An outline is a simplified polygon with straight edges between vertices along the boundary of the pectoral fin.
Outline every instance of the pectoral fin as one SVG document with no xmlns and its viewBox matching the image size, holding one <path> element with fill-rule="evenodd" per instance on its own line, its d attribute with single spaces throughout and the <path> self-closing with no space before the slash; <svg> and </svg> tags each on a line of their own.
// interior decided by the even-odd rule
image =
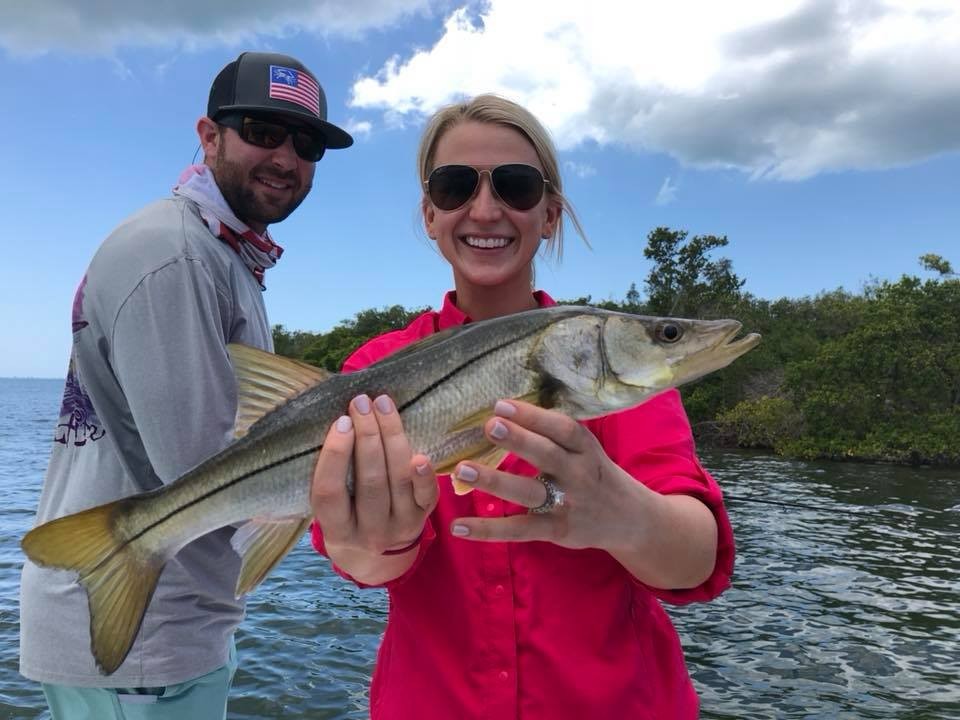
<svg viewBox="0 0 960 720">
<path fill-rule="evenodd" d="M 241 526 L 231 539 L 231 544 L 236 552 L 242 557 L 242 565 L 236 588 L 236 596 L 239 597 L 253 590 L 286 555 L 301 537 L 310 523 L 310 518 L 297 517 L 276 519 L 253 519 Z"/>
<path fill-rule="evenodd" d="M 455 425 L 447 430 L 451 434 L 476 427 L 481 428 L 488 419 L 494 416 L 493 408 L 484 408 L 476 412 L 463 418 Z M 512 399 L 519 400 L 535 404 L 539 404 L 540 392 L 537 390 L 517 397 Z"/>
<path fill-rule="evenodd" d="M 256 421 L 283 403 L 329 378 L 332 374 L 325 370 L 311 365 L 240 344 L 232 343 L 227 346 L 233 364 L 238 386 L 238 408 L 234 431 L 237 438 L 242 437 Z"/>
<path fill-rule="evenodd" d="M 451 434 L 474 428 L 482 428 L 484 423 L 488 420 L 493 417 L 493 408 L 484 408 L 472 414 L 460 419 L 458 423 L 446 431 Z M 535 390 L 524 395 L 519 395 L 512 399 L 540 405 L 540 390 Z"/>
<path fill-rule="evenodd" d="M 481 428 L 486 421 L 493 416 L 493 408 L 485 408 L 461 419 L 458 423 L 447 430 L 448 434 L 452 434 L 474 428 Z"/>
<path fill-rule="evenodd" d="M 483 437 L 480 442 L 437 465 L 436 470 L 437 474 L 452 473 L 458 463 L 464 460 L 471 460 L 492 467 L 496 467 L 506 455 L 507 451 L 491 444 Z M 484 408 L 463 418 L 455 425 L 448 430 L 448 435 L 469 430 L 481 430 L 488 419 L 494 416 L 493 408 Z M 464 495 L 474 490 L 473 486 L 458 480 L 452 476 L 451 481 L 455 494 Z M 519 396 L 514 399 L 540 405 L 540 391 L 536 390 Z"/>
</svg>

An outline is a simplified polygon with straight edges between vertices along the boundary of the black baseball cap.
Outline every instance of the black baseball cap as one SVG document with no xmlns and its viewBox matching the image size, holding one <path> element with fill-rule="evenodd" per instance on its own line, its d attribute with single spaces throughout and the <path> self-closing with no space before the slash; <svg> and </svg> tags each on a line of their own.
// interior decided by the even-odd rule
<svg viewBox="0 0 960 720">
<path fill-rule="evenodd" d="M 346 148 L 353 144 L 353 138 L 347 132 L 327 121 L 327 107 L 325 93 L 313 74 L 299 61 L 287 55 L 271 53 L 245 52 L 222 69 L 212 84 L 209 97 L 207 115 L 212 120 L 228 112 L 247 111 L 284 115 L 301 121 L 323 134 L 328 149 Z"/>
</svg>

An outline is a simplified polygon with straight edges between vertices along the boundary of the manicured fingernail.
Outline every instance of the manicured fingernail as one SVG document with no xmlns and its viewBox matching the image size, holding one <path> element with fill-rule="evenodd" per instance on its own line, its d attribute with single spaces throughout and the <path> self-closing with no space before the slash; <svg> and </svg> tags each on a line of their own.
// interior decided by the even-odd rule
<svg viewBox="0 0 960 720">
<path fill-rule="evenodd" d="M 341 416 L 336 422 L 336 429 L 341 433 L 345 433 L 350 431 L 352 427 L 352 419 L 348 416 Z"/>
<path fill-rule="evenodd" d="M 428 464 L 424 463 L 425 464 L 419 464 L 415 466 L 415 471 L 416 469 L 417 474 L 422 476 L 428 474 L 430 467 Z"/>
<path fill-rule="evenodd" d="M 471 483 L 476 482 L 478 475 L 477 470 L 469 466 L 459 466 L 457 470 L 457 479 Z"/>
<path fill-rule="evenodd" d="M 499 422 L 495 422 L 490 432 L 492 437 L 497 440 L 502 440 L 507 436 L 508 432 L 507 427 L 503 424 Z"/>
<path fill-rule="evenodd" d="M 371 409 L 371 405 L 369 397 L 364 394 L 356 397 L 353 402 L 356 408 L 361 414 L 366 415 L 370 413 Z"/>
<path fill-rule="evenodd" d="M 375 399 L 374 403 L 378 411 L 382 414 L 388 414 L 392 412 L 393 408 L 393 404 L 388 395 L 380 395 Z"/>
<path fill-rule="evenodd" d="M 469 535 L 470 531 L 468 527 L 463 525 L 457 524 L 452 527 L 452 534 L 458 536 L 464 537 Z"/>
<path fill-rule="evenodd" d="M 504 417 L 512 417 L 516 412 L 516 407 L 512 404 L 502 400 L 496 402 L 494 410 L 497 415 Z"/>
</svg>

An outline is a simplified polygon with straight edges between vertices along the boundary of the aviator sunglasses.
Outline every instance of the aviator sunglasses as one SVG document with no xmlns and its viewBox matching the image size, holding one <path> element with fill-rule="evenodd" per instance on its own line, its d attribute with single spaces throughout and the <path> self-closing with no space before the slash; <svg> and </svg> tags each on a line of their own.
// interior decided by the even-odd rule
<svg viewBox="0 0 960 720">
<path fill-rule="evenodd" d="M 514 163 L 500 165 L 490 170 L 480 170 L 472 166 L 455 164 L 439 166 L 432 171 L 423 185 L 434 207 L 444 211 L 451 211 L 459 209 L 475 196 L 479 188 L 481 175 L 488 174 L 494 195 L 511 208 L 520 211 L 530 210 L 539 203 L 549 182 L 536 167 L 525 164 Z"/>
<path fill-rule="evenodd" d="M 325 138 L 320 134 L 302 126 L 283 123 L 275 119 L 268 120 L 242 114 L 227 114 L 215 120 L 218 124 L 236 130 L 242 139 L 249 144 L 266 149 L 274 149 L 280 147 L 290 136 L 296 154 L 302 159 L 309 162 L 317 162 L 323 157 L 326 147 Z"/>
</svg>

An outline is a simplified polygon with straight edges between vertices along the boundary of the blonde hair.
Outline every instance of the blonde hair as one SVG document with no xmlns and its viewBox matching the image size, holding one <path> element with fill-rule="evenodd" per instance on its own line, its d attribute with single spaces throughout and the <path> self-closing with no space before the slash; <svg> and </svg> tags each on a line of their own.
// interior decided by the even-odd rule
<svg viewBox="0 0 960 720">
<path fill-rule="evenodd" d="M 430 119 L 421 137 L 417 158 L 419 179 L 422 187 L 434 167 L 434 160 L 437 144 L 444 134 L 458 124 L 469 121 L 496 124 L 515 129 L 531 143 L 543 168 L 545 177 L 548 182 L 546 189 L 547 195 L 559 203 L 561 210 L 554 233 L 547 241 L 547 252 L 554 251 L 558 260 L 562 258 L 563 236 L 563 213 L 566 213 L 580 237 L 589 245 L 582 227 L 570 202 L 564 197 L 556 150 L 548 132 L 534 115 L 522 106 L 495 94 L 483 94 L 462 102 L 441 107 Z"/>
</svg>

